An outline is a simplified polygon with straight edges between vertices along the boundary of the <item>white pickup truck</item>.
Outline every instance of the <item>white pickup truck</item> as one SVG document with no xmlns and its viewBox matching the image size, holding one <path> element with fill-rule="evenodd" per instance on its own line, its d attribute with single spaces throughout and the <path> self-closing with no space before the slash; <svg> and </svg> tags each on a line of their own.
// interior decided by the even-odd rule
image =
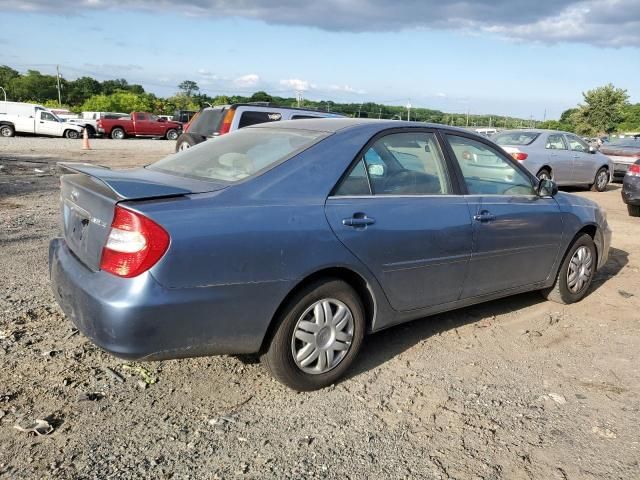
<svg viewBox="0 0 640 480">
<path fill-rule="evenodd" d="M 52 112 L 40 105 L 17 102 L 8 102 L 0 101 L 0 137 L 11 137 L 18 133 L 33 134 L 37 135 L 63 137 L 73 139 L 80 138 L 84 127 L 64 122 L 63 122 Z"/>
</svg>

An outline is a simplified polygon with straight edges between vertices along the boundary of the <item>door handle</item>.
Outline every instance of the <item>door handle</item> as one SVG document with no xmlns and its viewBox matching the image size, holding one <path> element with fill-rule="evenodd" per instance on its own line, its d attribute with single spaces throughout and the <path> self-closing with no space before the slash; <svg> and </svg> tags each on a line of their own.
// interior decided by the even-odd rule
<svg viewBox="0 0 640 480">
<path fill-rule="evenodd" d="M 489 222 L 495 220 L 495 215 L 491 214 L 488 210 L 484 210 L 479 213 L 475 215 L 474 215 L 473 219 L 476 221 L 481 222 Z"/>
<path fill-rule="evenodd" d="M 355 213 L 352 217 L 343 219 L 342 221 L 343 225 L 356 228 L 362 228 L 375 223 L 375 219 L 368 217 L 363 213 Z"/>
</svg>

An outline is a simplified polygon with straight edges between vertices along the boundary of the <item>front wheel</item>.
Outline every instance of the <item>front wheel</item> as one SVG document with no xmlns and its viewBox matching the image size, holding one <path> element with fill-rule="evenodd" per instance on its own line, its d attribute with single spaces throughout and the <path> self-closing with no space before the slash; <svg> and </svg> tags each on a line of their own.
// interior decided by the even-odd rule
<svg viewBox="0 0 640 480">
<path fill-rule="evenodd" d="M 599 169 L 595 176 L 594 181 L 590 188 L 593 191 L 601 192 L 605 191 L 609 182 L 609 173 L 607 169 L 603 167 Z"/>
<path fill-rule="evenodd" d="M 179 134 L 178 134 L 177 130 L 173 129 L 169 129 L 166 133 L 165 138 L 168 140 L 174 141 L 178 138 Z"/>
<path fill-rule="evenodd" d="M 554 285 L 551 287 L 542 291 L 543 296 L 549 300 L 563 304 L 567 304 L 574 303 L 581 300 L 585 296 L 594 276 L 597 263 L 597 255 L 595 245 L 591 237 L 586 234 L 582 234 L 575 241 L 568 251 L 558 272 Z"/>
<path fill-rule="evenodd" d="M 74 130 L 66 130 L 64 133 L 64 137 L 68 139 L 76 139 L 80 138 L 80 133 Z"/>
<path fill-rule="evenodd" d="M 364 309 L 360 298 L 353 288 L 342 280 L 322 280 L 309 285 L 292 298 L 282 311 L 277 328 L 270 342 L 268 349 L 261 357 L 261 361 L 276 379 L 294 390 L 307 391 L 319 389 L 335 383 L 351 365 L 361 347 L 365 328 Z"/>
<path fill-rule="evenodd" d="M 638 205 L 628 205 L 627 204 L 628 214 L 633 217 L 640 217 L 640 206 Z"/>
</svg>

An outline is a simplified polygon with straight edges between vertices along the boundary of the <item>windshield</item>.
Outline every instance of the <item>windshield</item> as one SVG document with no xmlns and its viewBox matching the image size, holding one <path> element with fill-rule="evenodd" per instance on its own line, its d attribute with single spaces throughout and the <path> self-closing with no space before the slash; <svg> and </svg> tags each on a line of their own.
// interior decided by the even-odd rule
<svg viewBox="0 0 640 480">
<path fill-rule="evenodd" d="M 504 132 L 492 137 L 492 140 L 499 145 L 511 146 L 522 145 L 528 145 L 532 143 L 540 134 L 535 132 L 515 131 L 511 131 L 509 132 Z"/>
<path fill-rule="evenodd" d="M 261 128 L 259 129 L 244 129 L 225 135 L 171 155 L 149 166 L 150 169 L 201 179 L 229 182 L 236 182 L 257 174 L 302 151 L 326 137 L 326 132 Z"/>
<path fill-rule="evenodd" d="M 219 131 L 220 125 L 226 112 L 226 109 L 205 109 L 198 114 L 193 120 L 189 128 L 189 133 L 210 137 Z"/>
</svg>

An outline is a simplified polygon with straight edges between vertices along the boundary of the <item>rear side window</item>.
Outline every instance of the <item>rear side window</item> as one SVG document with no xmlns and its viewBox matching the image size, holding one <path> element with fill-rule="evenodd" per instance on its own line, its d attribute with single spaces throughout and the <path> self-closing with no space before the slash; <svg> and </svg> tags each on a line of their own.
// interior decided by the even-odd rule
<svg viewBox="0 0 640 480">
<path fill-rule="evenodd" d="M 260 128 L 240 130 L 219 137 L 214 141 L 209 141 L 171 155 L 146 168 L 199 179 L 234 183 L 260 173 L 306 149 L 327 136 L 325 132 Z"/>
<path fill-rule="evenodd" d="M 136 113 L 135 116 L 135 120 L 144 120 L 146 119 L 146 115 L 142 113 Z"/>
<path fill-rule="evenodd" d="M 202 111 L 193 118 L 189 128 L 189 133 L 208 137 L 212 136 L 219 131 L 222 121 L 228 109 L 207 109 Z"/>
<path fill-rule="evenodd" d="M 502 133 L 493 137 L 492 140 L 499 145 L 512 146 L 519 146 L 530 145 L 539 135 L 539 133 L 532 132 L 518 131 L 511 131 Z"/>
<path fill-rule="evenodd" d="M 241 115 L 239 123 L 238 128 L 241 128 L 257 124 L 272 122 L 281 120 L 282 116 L 280 113 L 274 112 L 250 111 L 243 111 Z"/>
<path fill-rule="evenodd" d="M 562 135 L 560 134 L 550 134 L 547 139 L 547 142 L 545 146 L 546 149 L 559 149 L 566 150 L 567 148 L 566 144 Z"/>
</svg>

